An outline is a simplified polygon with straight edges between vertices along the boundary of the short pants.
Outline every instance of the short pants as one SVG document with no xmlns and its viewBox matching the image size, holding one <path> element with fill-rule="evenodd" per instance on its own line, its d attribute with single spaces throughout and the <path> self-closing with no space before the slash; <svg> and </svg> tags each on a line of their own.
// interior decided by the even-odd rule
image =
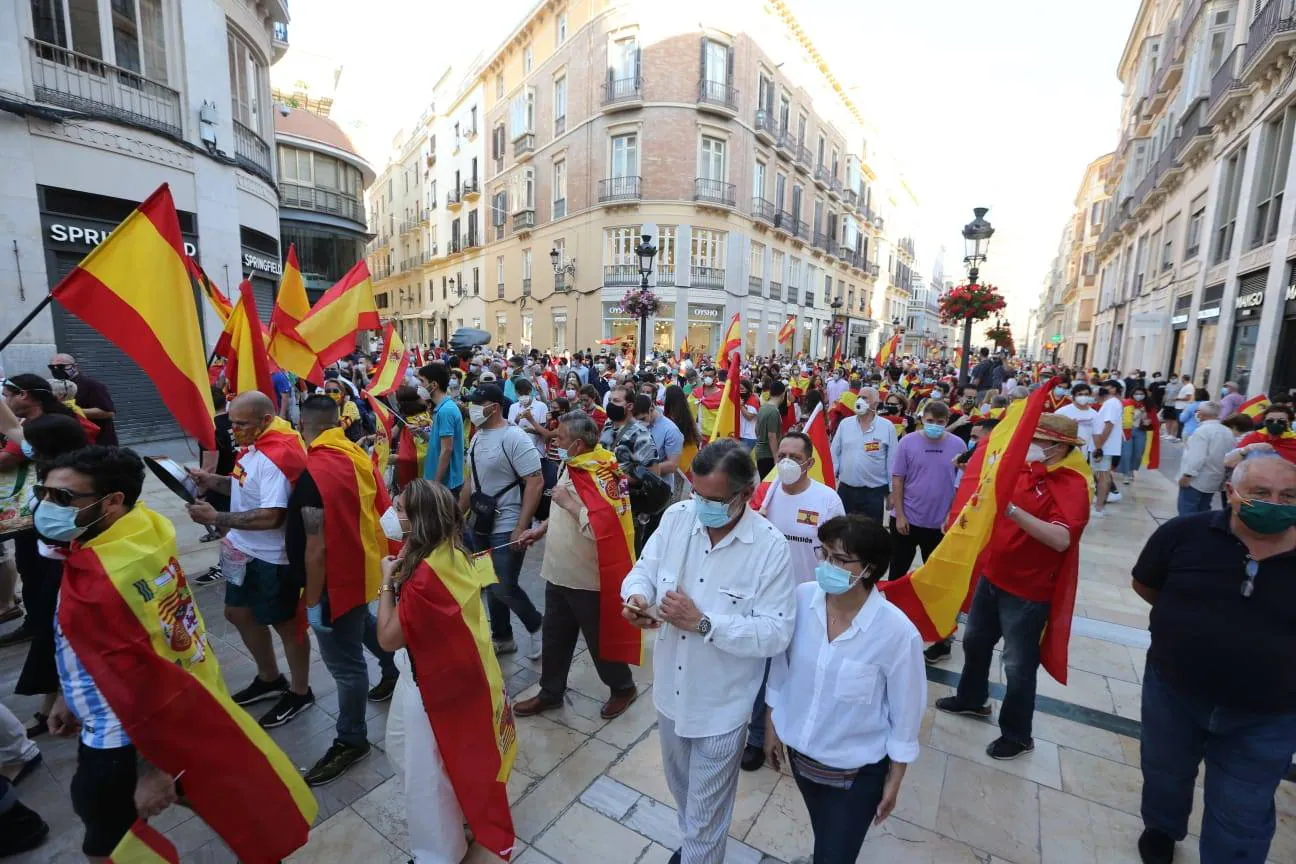
<svg viewBox="0 0 1296 864">
<path fill-rule="evenodd" d="M 270 563 L 253 558 L 248 558 L 244 579 L 242 585 L 235 585 L 227 580 L 225 587 L 225 606 L 250 608 L 257 623 L 272 626 L 292 620 L 296 615 L 300 598 L 300 588 L 290 580 L 288 566 Z"/>
</svg>

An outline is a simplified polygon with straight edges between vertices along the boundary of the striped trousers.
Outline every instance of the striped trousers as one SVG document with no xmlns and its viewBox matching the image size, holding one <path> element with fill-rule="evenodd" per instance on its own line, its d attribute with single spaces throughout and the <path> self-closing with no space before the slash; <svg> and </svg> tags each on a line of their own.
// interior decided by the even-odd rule
<svg viewBox="0 0 1296 864">
<path fill-rule="evenodd" d="M 727 832 L 734 808 L 741 758 L 747 731 L 744 725 L 724 734 L 699 738 L 684 738 L 676 735 L 673 721 L 659 713 L 658 724 L 666 780 L 677 807 L 677 816 L 682 848 L 681 864 L 723 864 Z"/>
</svg>

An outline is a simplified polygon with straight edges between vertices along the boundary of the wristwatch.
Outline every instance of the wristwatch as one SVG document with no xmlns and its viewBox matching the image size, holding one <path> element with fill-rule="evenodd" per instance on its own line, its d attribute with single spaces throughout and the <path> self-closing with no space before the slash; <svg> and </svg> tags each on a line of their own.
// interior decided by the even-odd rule
<svg viewBox="0 0 1296 864">
<path fill-rule="evenodd" d="M 712 623 L 707 616 L 703 615 L 700 619 L 696 627 L 696 632 L 704 637 L 708 635 L 712 628 Z"/>
</svg>

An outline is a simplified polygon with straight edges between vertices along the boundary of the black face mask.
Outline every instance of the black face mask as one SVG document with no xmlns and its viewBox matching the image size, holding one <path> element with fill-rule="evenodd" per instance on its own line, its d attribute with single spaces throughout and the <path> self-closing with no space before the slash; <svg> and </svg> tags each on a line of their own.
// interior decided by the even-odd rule
<svg viewBox="0 0 1296 864">
<path fill-rule="evenodd" d="M 606 413 L 610 421 L 618 423 L 625 419 L 626 413 L 626 406 L 610 402 L 606 405 Z"/>
<path fill-rule="evenodd" d="M 1265 428 L 1271 436 L 1280 436 L 1289 429 L 1289 424 L 1283 420 L 1267 420 L 1264 424 Z"/>
<path fill-rule="evenodd" d="M 67 380 L 71 377 L 68 370 L 70 367 L 51 365 L 48 367 L 53 377 L 58 380 Z"/>
</svg>

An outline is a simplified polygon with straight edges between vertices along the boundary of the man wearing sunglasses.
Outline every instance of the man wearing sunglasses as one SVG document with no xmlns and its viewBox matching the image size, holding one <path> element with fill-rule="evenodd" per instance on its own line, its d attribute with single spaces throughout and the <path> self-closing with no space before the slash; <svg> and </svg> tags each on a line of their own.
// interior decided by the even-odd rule
<svg viewBox="0 0 1296 864">
<path fill-rule="evenodd" d="M 48 367 L 52 377 L 56 379 L 73 381 L 76 385 L 76 401 L 86 418 L 98 425 L 99 431 L 95 443 L 106 446 L 115 446 L 118 442 L 114 424 L 115 407 L 108 389 L 105 384 L 81 373 L 74 357 L 69 354 L 60 353 L 53 356 L 50 361 Z"/>
</svg>

